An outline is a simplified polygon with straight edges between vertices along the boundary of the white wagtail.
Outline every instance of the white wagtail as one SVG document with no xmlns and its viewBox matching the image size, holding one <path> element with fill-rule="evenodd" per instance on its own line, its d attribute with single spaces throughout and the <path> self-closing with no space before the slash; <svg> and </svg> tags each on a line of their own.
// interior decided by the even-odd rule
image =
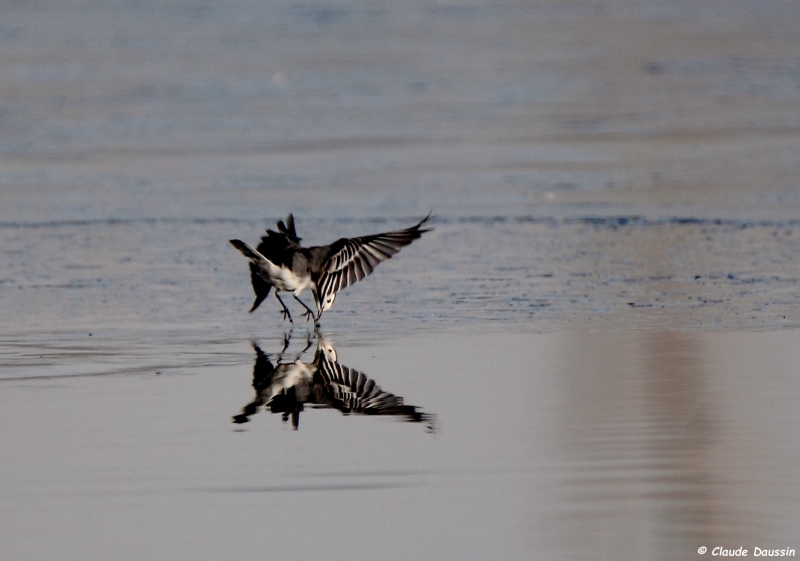
<svg viewBox="0 0 800 561">
<path fill-rule="evenodd" d="M 306 310 L 306 318 L 314 317 L 316 324 L 324 311 L 331 308 L 339 291 L 369 275 L 380 262 L 388 259 L 429 230 L 420 228 L 431 217 L 430 213 L 417 224 L 407 229 L 353 238 L 342 238 L 329 245 L 305 248 L 300 245 L 301 238 L 297 237 L 293 216 L 289 215 L 286 222 L 278 221 L 278 232 L 269 229 L 256 250 L 241 240 L 230 240 L 231 244 L 250 260 L 251 279 L 256 298 L 249 312 L 253 312 L 268 295 L 271 287 L 275 287 L 275 295 L 281 305 L 284 318 L 292 322 L 291 314 L 279 295 L 279 291 L 290 291 Z M 307 288 L 311 289 L 317 309 L 316 313 L 298 297 Z"/>
</svg>

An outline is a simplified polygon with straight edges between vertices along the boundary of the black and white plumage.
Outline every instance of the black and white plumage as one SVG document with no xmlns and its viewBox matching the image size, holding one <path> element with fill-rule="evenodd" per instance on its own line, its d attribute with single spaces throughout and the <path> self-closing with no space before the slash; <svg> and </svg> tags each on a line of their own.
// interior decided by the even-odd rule
<svg viewBox="0 0 800 561">
<path fill-rule="evenodd" d="M 239 240 L 230 240 L 231 244 L 250 260 L 251 279 L 256 296 L 251 312 L 267 297 L 271 288 L 275 287 L 275 294 L 282 306 L 284 317 L 292 321 L 290 312 L 279 296 L 279 291 L 289 291 L 306 309 L 305 315 L 318 321 L 323 312 L 331 308 L 338 292 L 369 275 L 379 263 L 390 258 L 430 229 L 421 228 L 430 219 L 430 214 L 414 226 L 401 230 L 353 238 L 342 238 L 329 245 L 306 248 L 302 247 L 295 231 L 294 218 L 290 213 L 286 222 L 278 221 L 278 232 L 267 230 L 267 234 L 256 249 Z M 310 309 L 298 296 L 307 288 L 311 289 L 316 305 L 316 312 Z"/>
<path fill-rule="evenodd" d="M 313 361 L 309 363 L 301 361 L 299 357 L 284 363 L 280 354 L 274 364 L 258 345 L 253 343 L 256 359 L 253 371 L 253 387 L 256 394 L 255 399 L 244 407 L 240 413 L 232 418 L 236 424 L 246 423 L 262 407 L 267 408 L 273 413 L 281 413 L 284 421 L 291 419 L 295 430 L 299 425 L 299 417 L 305 406 L 336 409 L 344 414 L 387 416 L 395 416 L 412 423 L 425 423 L 429 431 L 434 431 L 435 415 L 420 412 L 418 407 L 405 404 L 403 398 L 381 389 L 371 378 L 356 370 L 340 364 L 332 343 L 318 339 L 318 345 Z"/>
<path fill-rule="evenodd" d="M 293 215 L 289 214 L 286 223 L 277 221 L 278 232 L 267 230 L 267 235 L 261 238 L 261 242 L 257 248 L 258 253 L 275 262 L 280 262 L 283 253 L 296 247 L 300 247 L 299 243 L 301 239 L 297 236 L 294 223 Z M 256 298 L 249 312 L 252 313 L 268 295 L 273 285 L 269 278 L 263 275 L 257 262 L 251 261 L 249 266 L 251 274 L 251 281 Z M 288 310 L 276 290 L 275 294 L 283 308 L 284 318 L 290 317 Z"/>
</svg>

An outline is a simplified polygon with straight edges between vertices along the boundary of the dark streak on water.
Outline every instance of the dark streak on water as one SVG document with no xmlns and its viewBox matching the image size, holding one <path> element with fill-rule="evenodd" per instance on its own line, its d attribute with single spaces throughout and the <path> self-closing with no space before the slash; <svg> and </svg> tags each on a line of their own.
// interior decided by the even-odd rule
<svg viewBox="0 0 800 561">
<path fill-rule="evenodd" d="M 197 489 L 197 491 L 205 492 L 226 493 L 257 493 L 306 492 L 317 493 L 331 491 L 357 491 L 372 490 L 393 489 L 418 486 L 423 485 L 420 483 L 375 483 L 373 484 L 366 483 L 346 485 L 345 484 L 321 485 L 285 486 L 265 487 L 241 487 Z"/>
<path fill-rule="evenodd" d="M 625 216 L 582 216 L 563 218 L 540 216 L 515 216 L 511 215 L 450 217 L 436 215 L 434 219 L 436 223 L 441 224 L 542 224 L 553 226 L 579 224 L 616 228 L 628 226 L 681 225 L 706 226 L 721 226 L 737 228 L 794 228 L 800 225 L 800 220 L 744 220 L 713 218 L 677 217 L 649 218 L 637 215 Z M 255 227 L 263 222 L 250 219 L 222 218 L 210 218 L 165 217 L 161 218 L 72 220 L 40 222 L 0 222 L 0 229 L 47 228 L 149 224 L 230 224 Z M 384 218 L 360 218 L 344 217 L 314 220 L 316 224 L 383 224 L 415 220 L 415 217 L 397 218 L 391 221 Z M 271 225 L 284 217 L 264 218 L 263 223 Z"/>
</svg>

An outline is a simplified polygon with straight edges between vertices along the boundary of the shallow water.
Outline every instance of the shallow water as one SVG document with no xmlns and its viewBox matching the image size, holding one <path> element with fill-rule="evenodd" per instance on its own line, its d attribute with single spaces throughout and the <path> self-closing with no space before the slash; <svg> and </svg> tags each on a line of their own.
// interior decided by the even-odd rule
<svg viewBox="0 0 800 561">
<path fill-rule="evenodd" d="M 136 558 L 233 558 L 264 550 L 270 557 L 346 559 L 365 551 L 381 551 L 381 558 L 531 559 L 669 559 L 689 557 L 700 547 L 796 547 L 798 430 L 797 333 L 666 333 L 625 331 L 618 333 L 566 332 L 536 335 L 422 335 L 361 345 L 337 345 L 338 362 L 361 372 L 434 419 L 431 433 L 425 423 L 397 422 L 393 418 L 305 407 L 296 431 L 282 417 L 259 408 L 245 425 L 230 423 L 253 398 L 252 368 L 255 355 L 247 339 L 230 346 L 241 362 L 224 366 L 190 366 L 157 373 L 8 380 L 1 385 L 3 468 L 4 555 L 13 558 Z M 275 362 L 283 344 L 276 339 L 258 342 Z M 307 342 L 292 339 L 286 358 L 290 363 Z"/>
<path fill-rule="evenodd" d="M 520 2 L 486 4 L 349 2 L 335 4 L 159 1 L 97 3 L 71 0 L 0 6 L 0 450 L 0 557 L 12 559 L 219 559 L 258 555 L 286 559 L 336 558 L 513 559 L 679 559 L 694 557 L 699 547 L 800 548 L 797 353 L 800 322 L 800 151 L 800 12 L 794 2 Z M 334 346 L 338 364 L 363 374 L 354 386 L 326 383 L 314 354 L 318 339 L 301 320 L 290 333 L 272 297 L 249 315 L 252 296 L 246 263 L 226 240 L 257 241 L 263 230 L 293 211 L 305 244 L 411 226 L 433 208 L 433 230 L 342 295 L 322 319 L 321 336 Z M 285 376 L 254 375 L 256 345 Z M 387 393 L 377 406 L 353 401 L 372 382 Z M 300 401 L 272 398 L 270 379 Z"/>
</svg>

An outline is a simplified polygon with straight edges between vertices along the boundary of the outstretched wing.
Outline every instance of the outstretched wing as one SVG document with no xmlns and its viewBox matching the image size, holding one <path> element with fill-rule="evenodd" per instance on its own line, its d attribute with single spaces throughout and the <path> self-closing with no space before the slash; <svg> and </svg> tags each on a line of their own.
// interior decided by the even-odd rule
<svg viewBox="0 0 800 561">
<path fill-rule="evenodd" d="M 429 230 L 420 228 L 430 218 L 430 214 L 414 226 L 403 230 L 348 239 L 342 238 L 330 246 L 330 253 L 319 277 L 316 281 L 320 308 L 337 292 L 369 275 L 379 263 L 389 259 L 404 247 L 420 237 Z"/>
</svg>

